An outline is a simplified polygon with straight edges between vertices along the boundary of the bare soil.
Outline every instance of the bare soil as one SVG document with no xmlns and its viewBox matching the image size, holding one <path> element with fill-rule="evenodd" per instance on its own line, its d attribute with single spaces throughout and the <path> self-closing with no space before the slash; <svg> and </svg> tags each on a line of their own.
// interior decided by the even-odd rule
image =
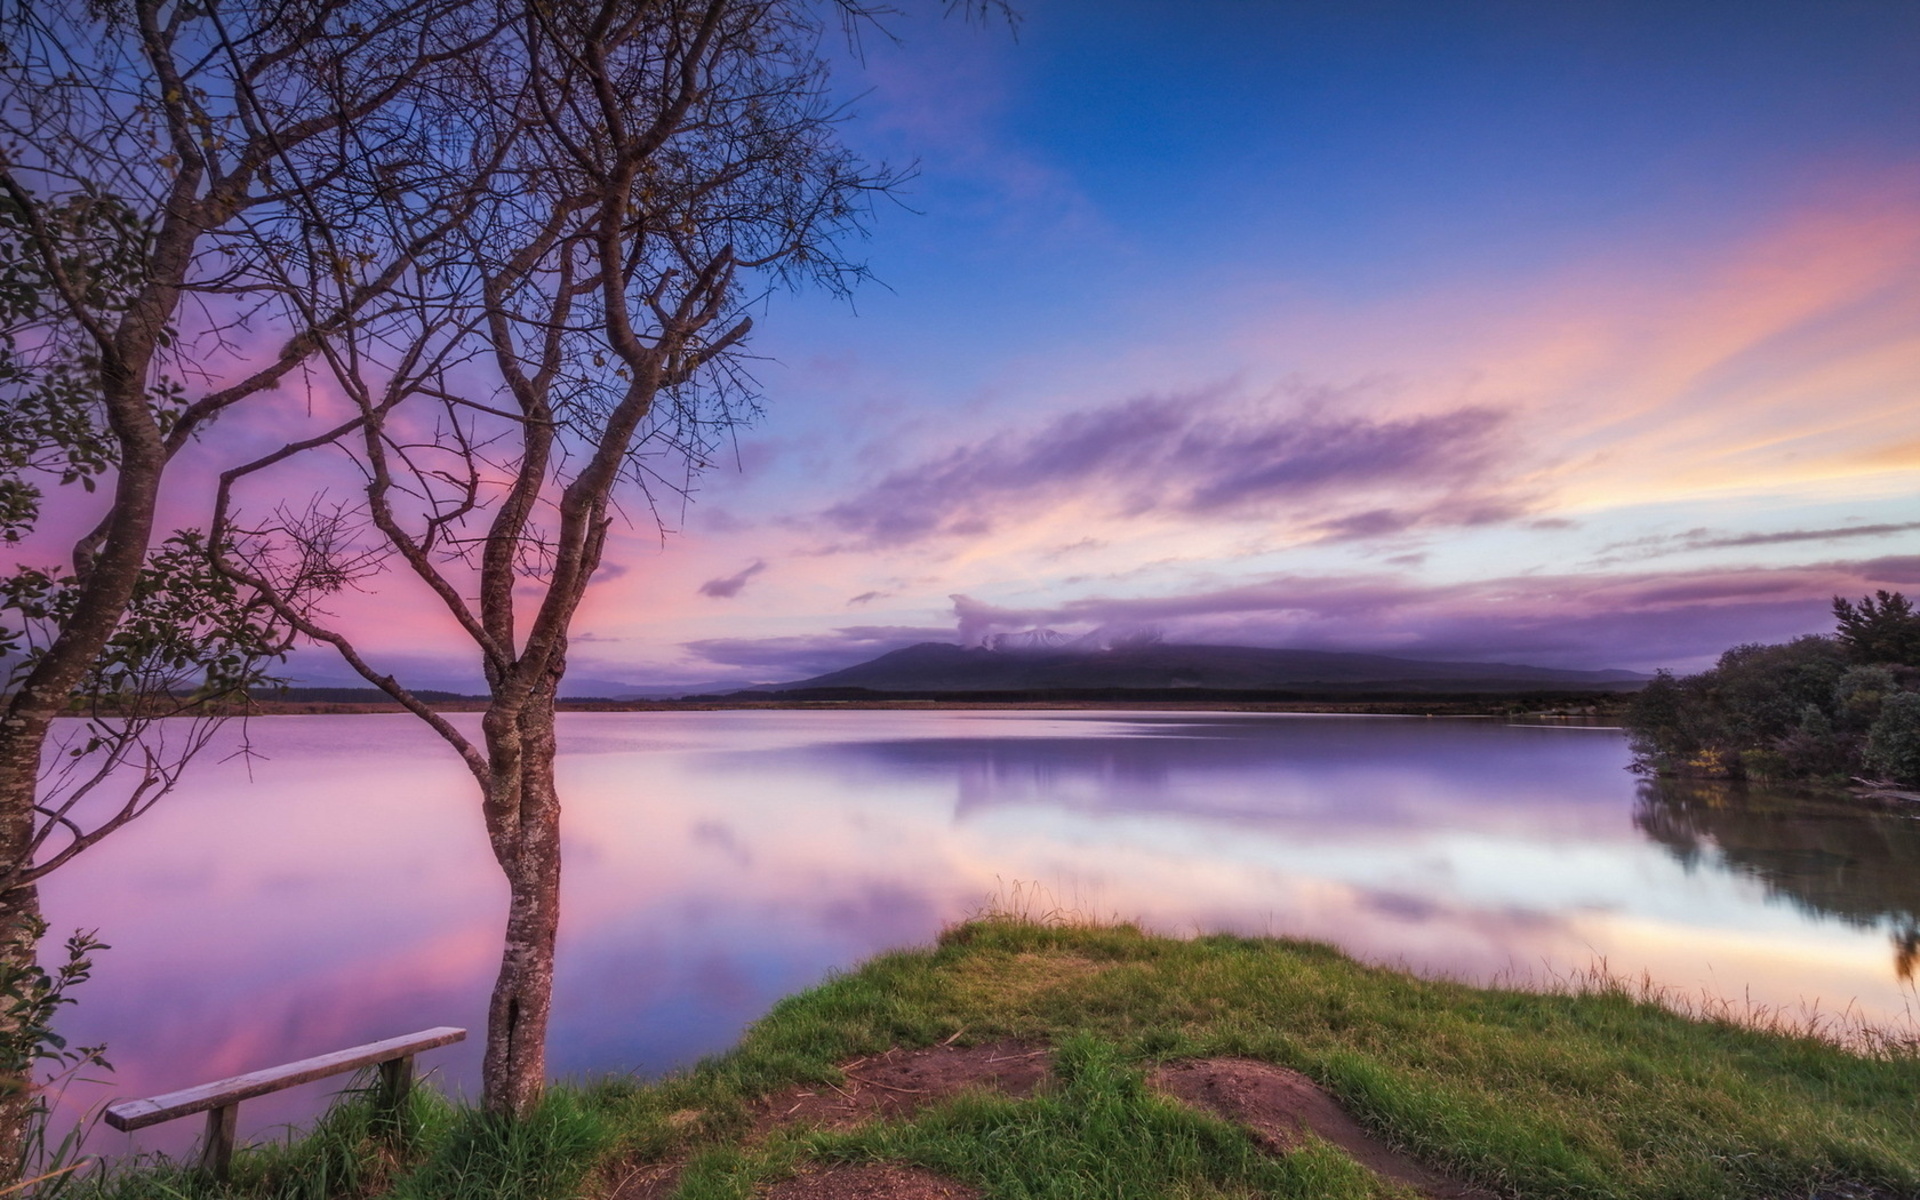
<svg viewBox="0 0 1920 1200">
<path fill-rule="evenodd" d="M 616 1178 L 612 1191 L 608 1194 L 609 1200 L 664 1200 L 672 1194 L 678 1186 L 684 1167 L 684 1160 L 678 1156 L 666 1161 L 638 1165 Z"/>
<path fill-rule="evenodd" d="M 1172 1097 L 1246 1127 L 1263 1147 L 1273 1153 L 1285 1153 L 1302 1145 L 1309 1133 L 1333 1144 L 1382 1177 L 1411 1188 L 1432 1200 L 1491 1200 L 1494 1194 L 1448 1178 L 1397 1151 L 1352 1118 L 1334 1099 L 1301 1073 L 1257 1060 L 1224 1058 L 1170 1063 L 1154 1073 L 1151 1084 Z"/>
<path fill-rule="evenodd" d="M 755 1118 L 754 1137 L 781 1125 L 801 1124 L 838 1129 L 851 1127 L 879 1118 L 905 1117 L 929 1105 L 969 1090 L 989 1090 L 1016 1097 L 1029 1097 L 1050 1072 L 1050 1052 L 1045 1046 L 1017 1041 L 1004 1041 L 965 1047 L 939 1045 L 914 1049 L 896 1049 L 840 1065 L 845 1083 L 788 1089 L 763 1101 Z"/>
<path fill-rule="evenodd" d="M 1165 1094 L 1245 1127 L 1269 1153 L 1286 1153 L 1301 1146 L 1310 1133 L 1337 1146 L 1383 1178 L 1408 1187 L 1431 1200 L 1494 1200 L 1494 1194 L 1453 1180 L 1395 1150 L 1348 1115 L 1335 1100 L 1302 1074 L 1257 1060 L 1222 1058 L 1175 1062 L 1156 1070 L 1150 1082 Z M 1050 1074 L 1050 1051 L 1046 1046 L 1012 1040 L 982 1045 L 899 1049 L 841 1064 L 844 1084 L 790 1088 L 759 1103 L 749 1141 L 791 1124 L 843 1130 L 875 1119 L 909 1117 L 921 1108 L 969 1090 L 989 1090 L 1016 1097 L 1031 1096 Z M 979 1191 L 921 1169 L 888 1164 L 860 1164 L 810 1168 L 770 1188 L 766 1200 L 976 1200 Z M 678 1160 L 638 1167 L 617 1183 L 611 1200 L 664 1200 L 677 1186 L 683 1164 Z"/>
</svg>

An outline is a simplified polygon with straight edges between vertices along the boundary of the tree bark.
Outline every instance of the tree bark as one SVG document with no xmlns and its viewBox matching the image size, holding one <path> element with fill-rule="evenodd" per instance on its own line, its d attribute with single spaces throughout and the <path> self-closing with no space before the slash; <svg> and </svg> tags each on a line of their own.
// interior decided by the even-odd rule
<svg viewBox="0 0 1920 1200">
<path fill-rule="evenodd" d="M 37 884 L 27 883 L 0 894 L 0 969 L 12 974 L 31 968 L 37 959 L 37 931 L 42 927 Z M 9 1179 L 17 1177 L 26 1164 L 29 1147 L 28 1138 L 35 1097 L 31 1059 L 25 1071 L 0 1077 L 0 1140 L 0 1173 Z M 15 1035 L 16 1029 L 5 1028 L 5 1035 Z"/>
<path fill-rule="evenodd" d="M 159 431 L 147 409 L 138 374 L 114 366 L 103 390 L 122 459 L 103 539 L 80 566 L 80 598 L 71 617 L 5 707 L 0 726 L 0 889 L 0 960 L 20 968 L 35 961 L 40 915 L 37 888 L 23 876 L 30 870 L 37 809 L 40 765 L 53 720 L 67 711 L 70 696 L 107 643 L 133 593 L 151 541 L 155 504 L 164 457 Z M 0 1161 L 23 1161 L 34 1082 L 31 1060 L 24 1070 L 0 1072 Z M 8 1018 L 0 1013 L 0 1037 L 16 1034 Z M 144 366 L 151 340 L 132 355 Z"/>
<path fill-rule="evenodd" d="M 564 666 L 554 665 L 548 671 L 524 705 L 491 708 L 483 724 L 494 769 L 488 816 L 496 855 L 507 878 L 510 896 L 502 961 L 489 1006 L 487 1037 L 482 1066 L 484 1103 L 489 1113 L 516 1118 L 526 1117 L 541 1099 L 546 1081 L 546 1036 L 551 1007 L 556 939 L 560 913 L 560 802 L 555 779 L 555 693 Z"/>
</svg>

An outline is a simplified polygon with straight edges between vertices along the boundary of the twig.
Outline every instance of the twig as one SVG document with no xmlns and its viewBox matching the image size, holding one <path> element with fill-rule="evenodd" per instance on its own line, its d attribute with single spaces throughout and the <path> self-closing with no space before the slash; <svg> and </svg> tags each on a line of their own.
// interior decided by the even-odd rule
<svg viewBox="0 0 1920 1200">
<path fill-rule="evenodd" d="M 78 1169 L 92 1160 L 82 1159 L 74 1163 L 38 1177 L 22 1181 L 0 1189 L 0 1195 L 7 1195 L 42 1182 L 62 1176 Z"/>
<path fill-rule="evenodd" d="M 897 1092 L 913 1094 L 926 1094 L 926 1089 L 907 1088 L 881 1083 L 877 1081 L 849 1075 L 848 1077 L 856 1082 Z"/>
</svg>

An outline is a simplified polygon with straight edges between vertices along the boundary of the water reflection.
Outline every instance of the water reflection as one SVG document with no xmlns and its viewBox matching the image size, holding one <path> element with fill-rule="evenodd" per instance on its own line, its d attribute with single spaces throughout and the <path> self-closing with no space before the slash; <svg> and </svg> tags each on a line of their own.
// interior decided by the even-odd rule
<svg viewBox="0 0 1920 1200">
<path fill-rule="evenodd" d="M 888 947 L 923 942 L 1012 880 L 1042 883 L 1064 905 L 1175 930 L 1222 929 L 1329 939 L 1364 957 L 1479 980 L 1582 969 L 1596 959 L 1691 990 L 1898 1019 L 1914 995 L 1888 967 L 1885 938 L 1913 915 L 1911 826 L 1776 806 L 1640 797 L 1618 732 L 1451 720 L 1096 713 L 720 712 L 568 715 L 561 722 L 568 869 L 551 1046 L 557 1072 L 665 1071 L 727 1046 L 777 998 Z M 463 769 L 407 716 L 273 718 L 254 722 L 250 737 L 266 758 L 210 765 L 187 791 L 51 880 L 45 901 L 56 930 L 97 926 L 112 944 L 67 1030 L 77 1041 L 110 1043 L 118 1095 L 145 1094 L 430 1025 L 479 1025 L 496 960 L 503 895 Z M 242 1107 L 242 1133 L 305 1116 L 323 1096 L 291 1093 Z M 469 1090 L 477 1078 L 477 1044 L 434 1052 L 444 1080 Z"/>
<path fill-rule="evenodd" d="M 1888 930 L 1893 943 L 1895 973 L 1912 983 L 1920 950 L 1920 815 L 1908 810 L 1878 808 L 1811 790 L 1717 781 L 1651 780 L 1642 782 L 1635 824 L 1691 868 L 1706 864 L 1758 880 L 1768 892 L 1813 915 L 1833 917 L 1856 926 Z"/>
<path fill-rule="evenodd" d="M 1061 728 L 1051 736 L 995 736 L 976 729 L 959 736 L 826 743 L 767 753 L 754 760 L 714 756 L 715 772 L 781 770 L 838 776 L 849 787 L 890 786 L 907 781 L 952 781 L 955 816 L 962 821 L 991 809 L 1043 805 L 1091 814 L 1155 813 L 1264 824 L 1321 818 L 1349 827 L 1431 826 L 1455 818 L 1477 824 L 1500 821 L 1514 803 L 1550 803 L 1566 817 L 1571 808 L 1598 807 L 1610 825 L 1618 807 L 1621 759 L 1613 730 L 1580 753 L 1566 740 L 1540 736 L 1540 730 L 1491 722 L 1381 718 L 1175 716 L 1151 715 L 1055 721 Z M 1562 733 L 1573 738 L 1594 736 L 1585 730 Z"/>
</svg>

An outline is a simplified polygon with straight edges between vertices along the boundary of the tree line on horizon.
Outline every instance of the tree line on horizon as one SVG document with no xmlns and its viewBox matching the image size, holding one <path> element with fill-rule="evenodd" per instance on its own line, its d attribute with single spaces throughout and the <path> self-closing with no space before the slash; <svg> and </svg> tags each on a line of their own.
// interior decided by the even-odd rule
<svg viewBox="0 0 1920 1200">
<path fill-rule="evenodd" d="M 1625 721 L 1637 769 L 1650 774 L 1714 778 L 1844 783 L 1852 779 L 1920 788 L 1920 614 L 1902 593 L 1881 590 L 1856 602 L 1836 596 L 1831 604 L 1837 627 L 1832 634 L 1804 636 L 1782 644 L 1741 644 L 1725 651 L 1711 670 L 1683 677 L 1662 670 L 1632 699 Z"/>
</svg>

